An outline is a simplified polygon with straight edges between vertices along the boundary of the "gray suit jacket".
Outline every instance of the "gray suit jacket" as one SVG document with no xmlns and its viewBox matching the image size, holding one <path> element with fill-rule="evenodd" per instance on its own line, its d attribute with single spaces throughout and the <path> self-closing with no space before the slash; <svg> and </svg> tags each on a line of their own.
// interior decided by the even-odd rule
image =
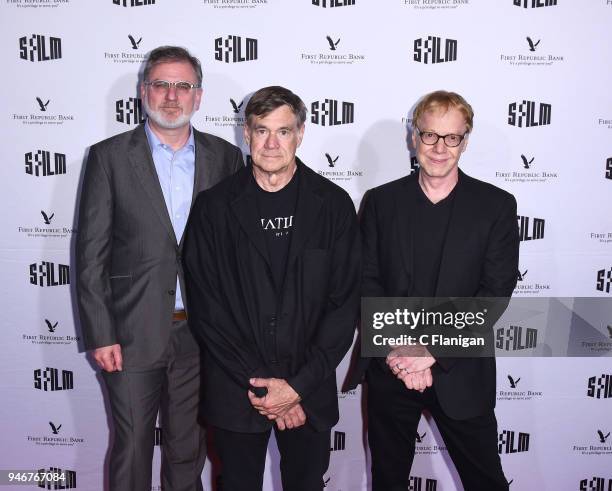
<svg viewBox="0 0 612 491">
<path fill-rule="evenodd" d="M 115 136 L 91 146 L 85 172 L 81 196 L 76 247 L 77 295 L 82 333 L 86 350 L 120 343 L 125 367 L 147 367 L 159 361 L 168 345 L 175 301 L 176 278 L 178 274 L 184 299 L 185 295 L 181 255 L 183 243 L 178 244 L 163 197 L 143 125 L 133 130 Z M 237 147 L 217 137 L 194 130 L 195 147 L 195 178 L 193 197 L 243 167 L 242 154 Z"/>
</svg>

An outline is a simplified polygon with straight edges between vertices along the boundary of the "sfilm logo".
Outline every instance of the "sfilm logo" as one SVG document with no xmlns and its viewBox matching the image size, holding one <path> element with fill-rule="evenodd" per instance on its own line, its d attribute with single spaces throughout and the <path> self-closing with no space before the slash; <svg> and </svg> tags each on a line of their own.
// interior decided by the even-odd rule
<svg viewBox="0 0 612 491">
<path fill-rule="evenodd" d="M 44 177 L 56 175 L 62 175 L 66 174 L 66 155 L 62 153 L 53 153 L 47 150 L 38 149 L 40 150 L 24 153 L 25 169 L 25 173 L 32 176 L 40 177 Z"/>
<path fill-rule="evenodd" d="M 612 478 L 597 477 L 593 477 L 590 479 L 586 478 L 580 481 L 580 486 L 579 491 L 612 491 Z"/>
<path fill-rule="evenodd" d="M 411 174 L 417 171 L 420 167 L 420 165 L 416 156 L 411 156 L 410 159 L 410 169 L 409 174 Z"/>
<path fill-rule="evenodd" d="M 30 264 L 29 269 L 29 273 L 30 284 L 42 287 L 46 287 L 66 285 L 70 284 L 70 274 L 69 265 L 60 264 L 56 264 L 46 261 L 41 261 L 43 262 Z"/>
<path fill-rule="evenodd" d="M 516 6 L 526 8 L 535 8 L 553 6 L 557 6 L 557 0 L 513 0 L 513 5 Z"/>
<path fill-rule="evenodd" d="M 51 391 L 74 390 L 74 383 L 73 372 L 68 370 L 61 370 L 61 374 L 59 369 L 47 367 L 44 369 L 37 369 L 33 370 L 34 386 L 35 389 L 46 391 Z"/>
<path fill-rule="evenodd" d="M 115 102 L 116 115 L 115 118 L 117 122 L 132 125 L 144 123 L 145 117 L 142 108 L 142 102 L 140 98 L 131 97 L 127 99 L 120 99 Z"/>
<path fill-rule="evenodd" d="M 77 475 L 76 471 L 58 468 L 59 467 L 51 467 L 47 468 L 38 469 L 37 473 L 46 477 L 38 482 L 38 487 L 50 490 L 75 489 L 77 488 Z M 51 476 L 58 475 L 65 477 L 63 479 L 55 481 Z"/>
<path fill-rule="evenodd" d="M 334 431 L 331 438 L 330 447 L 330 451 L 342 451 L 346 449 L 346 433 L 344 432 Z"/>
<path fill-rule="evenodd" d="M 444 39 L 434 36 L 429 36 L 426 38 L 419 38 L 414 40 L 414 53 L 413 57 L 414 61 L 426 64 L 430 63 L 432 64 L 457 61 L 457 40 L 451 39 Z"/>
<path fill-rule="evenodd" d="M 312 0 L 312 5 L 321 7 L 325 8 L 329 8 L 349 6 L 355 6 L 355 0 Z"/>
<path fill-rule="evenodd" d="M 604 269 L 597 271 L 597 276 L 596 287 L 597 291 L 608 293 L 610 293 L 612 284 L 612 267 L 609 269 Z"/>
<path fill-rule="evenodd" d="M 612 398 L 612 375 L 608 374 L 603 374 L 599 377 L 595 376 L 588 378 L 587 391 L 587 396 L 592 398 L 601 399 L 605 399 Z"/>
<path fill-rule="evenodd" d="M 537 103 L 533 101 L 524 100 L 519 103 L 514 102 L 509 104 L 508 109 L 508 124 L 514 126 L 521 128 L 524 127 L 531 127 L 549 125 L 551 124 L 551 113 L 552 109 L 551 104 L 543 103 Z"/>
<path fill-rule="evenodd" d="M 523 326 L 517 325 L 512 325 L 506 328 L 498 328 L 496 331 L 496 340 L 495 345 L 497 349 L 508 351 L 516 351 L 533 348 L 537 347 L 537 329 L 531 328 L 523 328 Z"/>
<path fill-rule="evenodd" d="M 34 34 L 29 37 L 25 36 L 19 38 L 19 55 L 21 59 L 33 62 L 48 61 L 62 58 L 62 42 L 61 38 L 54 37 L 50 36 L 47 41 L 46 35 Z"/>
<path fill-rule="evenodd" d="M 518 432 L 518 435 L 515 431 L 503 430 L 498 436 L 498 454 L 507 454 L 520 453 L 529 451 L 530 437 L 529 433 Z"/>
<path fill-rule="evenodd" d="M 258 40 L 253 38 L 246 38 L 243 40 L 241 36 L 229 35 L 226 38 L 221 37 L 215 38 L 215 60 L 227 63 L 234 63 L 257 60 L 258 58 Z"/>
<path fill-rule="evenodd" d="M 155 0 L 111 0 L 114 5 L 126 7 L 135 7 L 142 6 L 153 5 L 155 4 Z"/>
<path fill-rule="evenodd" d="M 410 476 L 409 478 L 408 491 L 437 491 L 437 479 L 418 477 L 420 476 Z"/>
<path fill-rule="evenodd" d="M 154 446 L 162 446 L 163 442 L 163 437 L 162 428 L 160 427 L 155 427 L 154 432 Z"/>
<path fill-rule="evenodd" d="M 608 179 L 612 180 L 612 157 L 606 160 L 605 171 L 605 178 Z"/>
<path fill-rule="evenodd" d="M 334 126 L 354 123 L 354 103 L 330 99 L 326 99 L 322 101 L 315 101 L 311 103 L 311 123 L 324 126 Z"/>
<path fill-rule="evenodd" d="M 519 241 L 539 240 L 544 238 L 545 224 L 545 219 L 537 218 L 533 218 L 533 222 L 530 228 L 530 222 L 531 218 L 526 216 L 517 216 L 517 219 L 519 231 Z"/>
</svg>

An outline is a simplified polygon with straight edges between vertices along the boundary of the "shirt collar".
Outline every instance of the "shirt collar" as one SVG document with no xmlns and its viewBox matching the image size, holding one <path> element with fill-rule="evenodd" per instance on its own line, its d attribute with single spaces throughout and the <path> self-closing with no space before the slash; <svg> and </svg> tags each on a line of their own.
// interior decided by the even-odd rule
<svg viewBox="0 0 612 491">
<path fill-rule="evenodd" d="M 147 118 L 145 125 L 145 132 L 147 136 L 148 142 L 151 149 L 153 152 L 153 149 L 159 147 L 171 149 L 168 145 L 162 143 L 157 136 L 152 130 L 149 124 L 149 119 Z M 190 132 L 189 137 L 187 141 L 183 147 L 177 151 L 187 148 L 194 150 L 195 148 L 195 144 L 193 127 L 190 124 Z"/>
</svg>

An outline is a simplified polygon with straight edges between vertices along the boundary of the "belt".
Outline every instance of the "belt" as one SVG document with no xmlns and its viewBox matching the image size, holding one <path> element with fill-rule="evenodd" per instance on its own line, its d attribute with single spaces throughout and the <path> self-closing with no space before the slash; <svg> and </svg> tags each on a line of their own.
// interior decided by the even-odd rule
<svg viewBox="0 0 612 491">
<path fill-rule="evenodd" d="M 175 321 L 183 321 L 187 320 L 187 315 L 185 310 L 181 310 L 173 312 L 173 315 L 172 320 Z"/>
</svg>

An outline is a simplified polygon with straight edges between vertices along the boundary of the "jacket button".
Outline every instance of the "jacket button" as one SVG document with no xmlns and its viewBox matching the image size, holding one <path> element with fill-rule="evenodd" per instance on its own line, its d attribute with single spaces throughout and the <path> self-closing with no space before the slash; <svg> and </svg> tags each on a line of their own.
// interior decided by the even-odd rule
<svg viewBox="0 0 612 491">
<path fill-rule="evenodd" d="M 171 289 L 169 291 L 168 289 L 168 294 L 171 295 L 175 295 L 175 290 Z"/>
</svg>

